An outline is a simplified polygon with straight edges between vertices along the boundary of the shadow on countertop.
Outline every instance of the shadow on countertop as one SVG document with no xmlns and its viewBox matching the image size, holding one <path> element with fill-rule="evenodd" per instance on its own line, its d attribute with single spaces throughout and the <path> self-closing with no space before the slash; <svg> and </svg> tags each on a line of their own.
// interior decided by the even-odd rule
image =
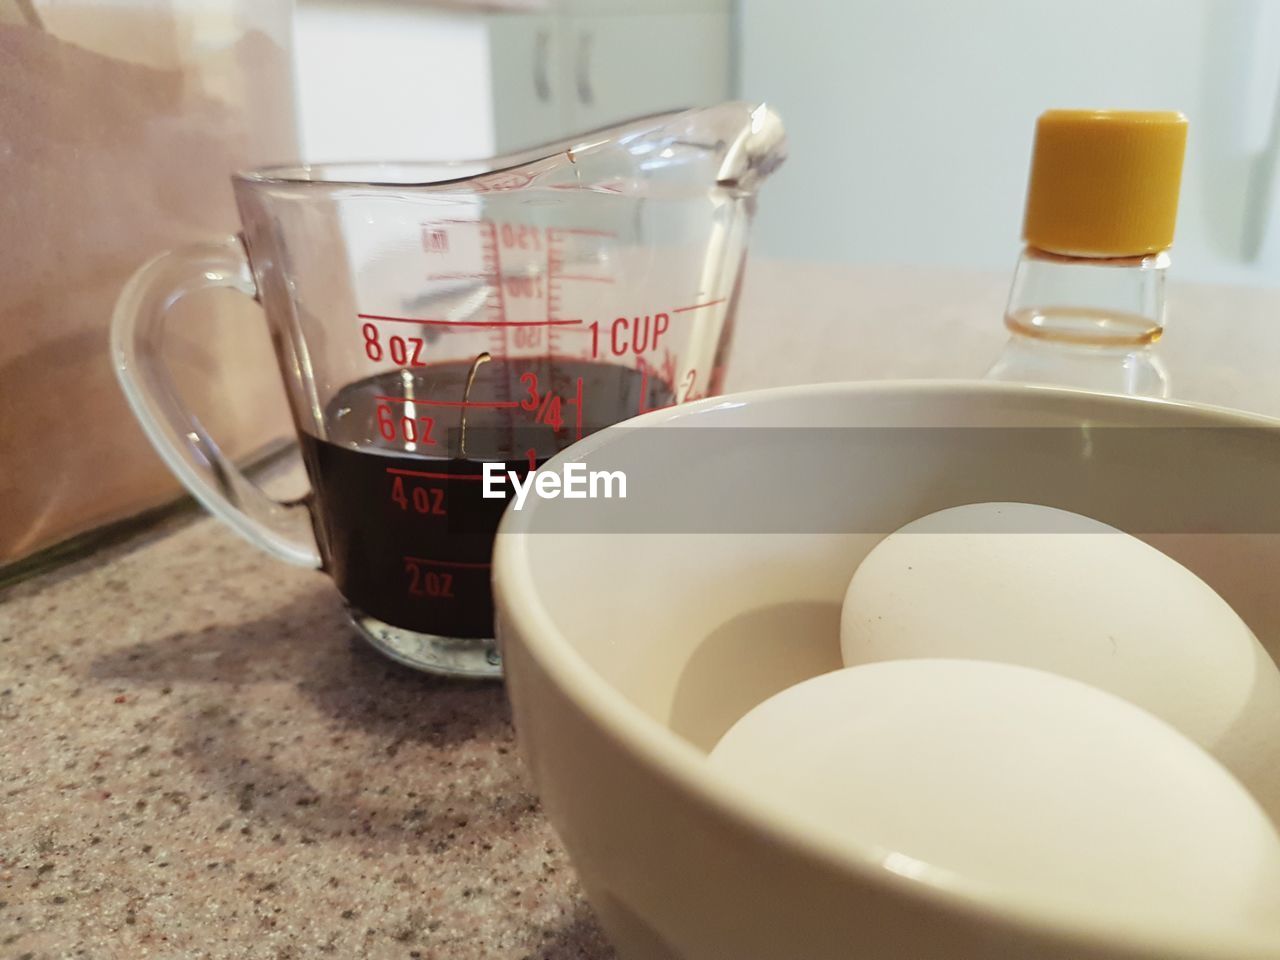
<svg viewBox="0 0 1280 960">
<path fill-rule="evenodd" d="M 89 666 L 89 677 L 146 692 L 159 711 L 137 722 L 140 733 L 169 737 L 144 738 L 207 789 L 173 801 L 208 809 L 211 833 L 239 833 L 259 847 L 326 846 L 310 856 L 317 864 L 336 854 L 336 860 L 422 858 L 403 880 L 411 887 L 429 886 L 440 907 L 490 900 L 494 909 L 514 912 L 511 900 L 562 884 L 573 894 L 568 914 L 548 922 L 530 921 L 531 932 L 542 938 L 526 960 L 607 960 L 614 955 L 577 891 L 566 858 L 549 835 L 517 757 L 508 703 L 500 683 L 454 681 L 421 674 L 384 659 L 355 636 L 331 587 L 321 581 L 266 617 L 158 637 L 98 656 Z"/>
<path fill-rule="evenodd" d="M 314 835 L 370 837 L 367 830 L 353 828 L 351 797 L 330 799 L 312 785 L 308 772 L 369 777 L 376 768 L 397 770 L 413 748 L 436 762 L 438 787 L 456 787 L 460 780 L 450 756 L 469 745 L 493 763 L 489 804 L 497 810 L 534 812 L 538 809 L 517 762 L 509 708 L 501 684 L 460 682 L 418 673 L 381 657 L 355 636 L 331 590 L 319 587 L 264 618 L 162 637 L 103 655 L 91 663 L 90 676 L 147 685 L 167 695 L 183 735 L 173 754 L 189 759 L 219 789 L 235 798 L 239 810 L 266 824 L 289 826 Z M 401 809 L 387 792 L 385 801 L 373 805 L 380 821 L 404 820 L 418 837 L 464 818 L 434 802 L 446 796 L 416 793 Z M 305 759 L 305 764 L 288 763 L 291 755 Z"/>
<path fill-rule="evenodd" d="M 585 902 L 579 902 L 575 910 L 560 923 L 543 930 L 544 943 L 526 956 L 523 960 L 615 960 L 615 952 L 604 936 L 593 914 Z"/>
</svg>

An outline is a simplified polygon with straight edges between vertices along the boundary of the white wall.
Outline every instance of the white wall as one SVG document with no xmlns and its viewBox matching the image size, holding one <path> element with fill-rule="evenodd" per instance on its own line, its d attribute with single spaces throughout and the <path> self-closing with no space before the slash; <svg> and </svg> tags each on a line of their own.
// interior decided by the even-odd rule
<svg viewBox="0 0 1280 960">
<path fill-rule="evenodd" d="M 375 0 L 342 3 L 337 0 L 297 0 L 294 38 L 300 142 L 304 159 L 312 162 L 341 160 L 466 159 L 491 155 L 495 151 L 487 28 L 482 17 L 439 10 L 423 4 Z"/>
<path fill-rule="evenodd" d="M 1280 285 L 1280 222 L 1266 193 L 1275 176 L 1280 73 L 1280 2 L 1269 0 L 882 0 L 741 0 L 739 80 L 743 97 L 770 100 L 780 111 L 790 134 L 792 158 L 767 188 L 754 241 L 756 250 L 770 255 L 872 263 L 922 263 L 1009 270 L 1018 249 L 1027 167 L 1036 115 L 1051 106 L 1180 109 L 1192 120 L 1174 263 L 1179 279 Z"/>
</svg>

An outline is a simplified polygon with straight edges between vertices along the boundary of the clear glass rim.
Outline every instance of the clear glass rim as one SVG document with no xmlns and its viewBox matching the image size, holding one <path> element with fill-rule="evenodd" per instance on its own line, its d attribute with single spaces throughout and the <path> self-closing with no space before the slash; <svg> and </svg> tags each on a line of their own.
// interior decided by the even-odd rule
<svg viewBox="0 0 1280 960">
<path fill-rule="evenodd" d="M 507 158 L 441 161 L 420 160 L 410 161 L 343 161 L 302 164 L 273 165 L 237 172 L 232 175 L 233 181 L 256 186 L 285 186 L 303 188 L 424 188 L 456 186 L 483 176 L 500 174 L 552 157 L 554 153 L 543 153 L 531 159 L 507 164 Z M 396 175 L 380 176 L 359 176 L 361 172 L 402 172 Z M 448 170 L 457 170 L 456 175 L 448 175 Z"/>
<path fill-rule="evenodd" d="M 456 187 L 481 177 L 499 175 L 551 159 L 563 153 L 579 153 L 596 148 L 632 129 L 637 133 L 664 125 L 682 114 L 692 112 L 687 108 L 645 115 L 508 154 L 478 159 L 365 161 L 351 160 L 297 164 L 275 164 L 234 172 L 232 182 L 249 185 L 325 188 L 433 188 Z M 373 171 L 387 172 L 401 171 L 393 176 L 369 175 Z"/>
</svg>

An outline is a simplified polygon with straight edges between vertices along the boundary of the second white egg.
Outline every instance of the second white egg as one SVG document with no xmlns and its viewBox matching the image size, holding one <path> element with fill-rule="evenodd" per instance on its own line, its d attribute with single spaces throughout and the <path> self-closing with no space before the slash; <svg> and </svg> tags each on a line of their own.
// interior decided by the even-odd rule
<svg viewBox="0 0 1280 960">
<path fill-rule="evenodd" d="M 841 645 L 845 666 L 897 659 L 951 657 L 991 660 L 1039 668 L 1089 683 L 1151 711 L 1213 754 L 1247 786 L 1275 821 L 1280 822 L 1280 673 L 1245 623 L 1203 580 L 1155 548 L 1106 524 L 1066 511 L 1025 503 L 984 503 L 951 508 L 923 517 L 888 536 L 867 555 L 852 577 L 842 610 Z"/>
</svg>

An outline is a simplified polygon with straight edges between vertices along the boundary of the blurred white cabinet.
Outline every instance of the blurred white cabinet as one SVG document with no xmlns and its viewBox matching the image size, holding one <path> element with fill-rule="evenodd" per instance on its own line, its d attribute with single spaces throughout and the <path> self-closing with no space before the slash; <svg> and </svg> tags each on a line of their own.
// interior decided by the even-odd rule
<svg viewBox="0 0 1280 960">
<path fill-rule="evenodd" d="M 295 24 L 300 138 L 305 160 L 318 161 L 346 158 L 445 159 L 478 157 L 527 147 L 643 114 L 729 99 L 732 89 L 730 0 L 564 0 L 538 12 L 468 11 L 403 0 L 298 0 Z"/>
<path fill-rule="evenodd" d="M 536 144 L 559 136 L 599 128 L 627 118 L 687 106 L 715 103 L 729 98 L 731 90 L 730 42 L 731 30 L 728 0 L 718 3 L 572 3 L 545 14 L 490 16 L 490 83 L 493 96 L 495 147 L 500 152 Z"/>
<path fill-rule="evenodd" d="M 491 94 L 493 152 L 499 153 L 553 139 L 566 129 L 568 118 L 561 69 L 564 45 L 559 16 L 552 14 L 506 14 L 487 17 L 489 79 Z"/>
<path fill-rule="evenodd" d="M 712 104 L 730 97 L 730 35 L 728 10 L 698 11 L 619 15 L 573 15 L 563 18 L 562 93 L 568 101 L 568 127 L 572 130 L 587 130 L 603 126 L 623 118 L 687 106 Z"/>
<path fill-rule="evenodd" d="M 458 159 L 488 155 L 493 149 L 492 100 L 489 87 L 489 39 L 484 16 L 388 0 L 297 0 L 294 19 L 295 79 L 300 145 L 303 159 L 310 162 L 342 160 Z"/>
</svg>

